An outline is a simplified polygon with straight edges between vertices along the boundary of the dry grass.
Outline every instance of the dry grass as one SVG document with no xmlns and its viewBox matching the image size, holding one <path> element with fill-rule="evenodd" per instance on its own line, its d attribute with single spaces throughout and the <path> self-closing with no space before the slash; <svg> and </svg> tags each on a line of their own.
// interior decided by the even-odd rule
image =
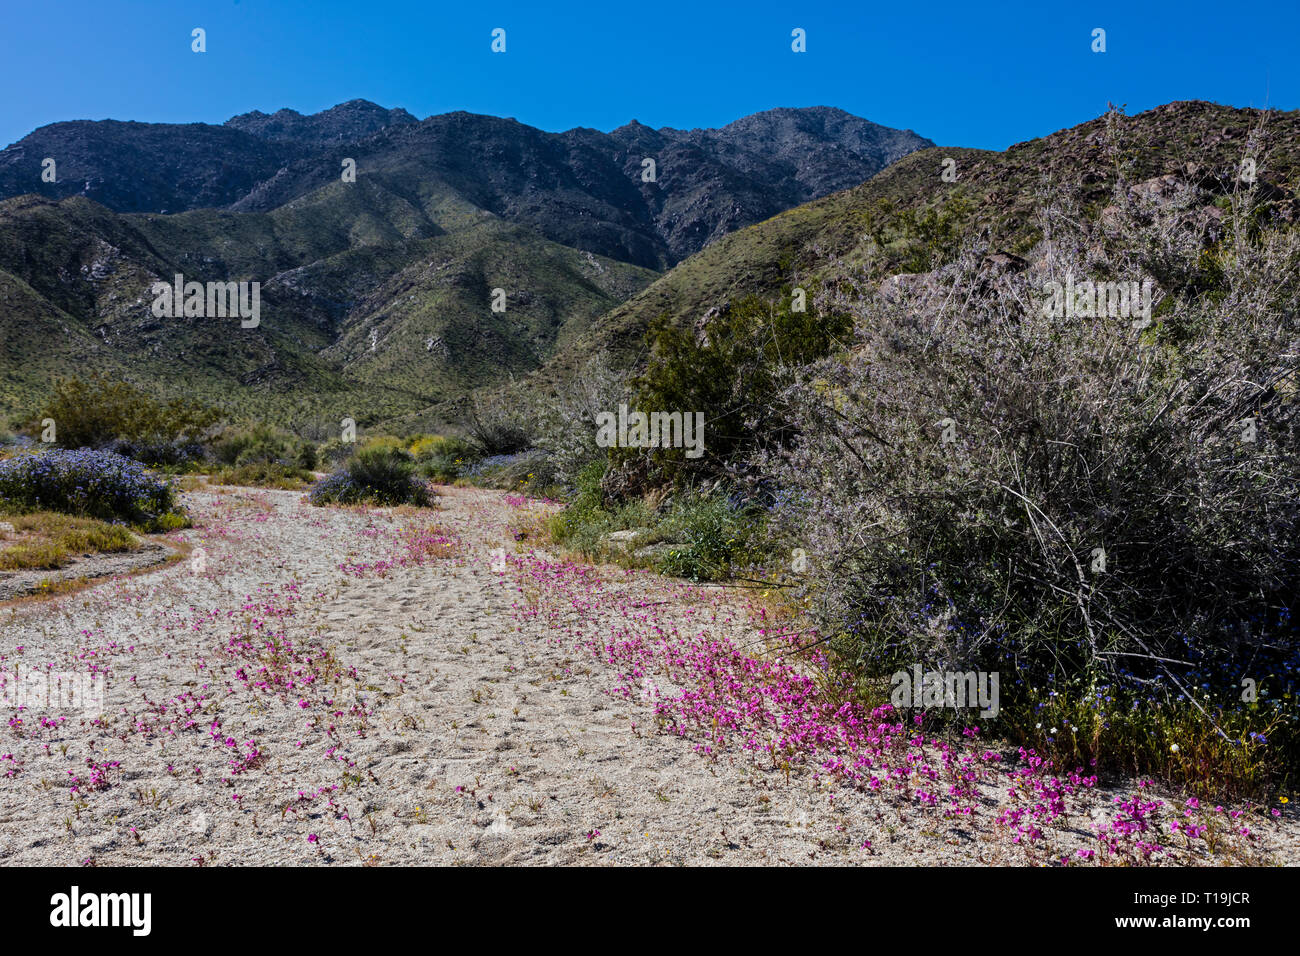
<svg viewBox="0 0 1300 956">
<path fill-rule="evenodd" d="M 5 525 L 0 526 L 0 570 L 56 569 L 65 565 L 73 556 L 89 554 L 126 552 L 139 548 L 140 540 L 128 528 L 89 518 L 77 517 L 51 512 L 34 513 L 7 517 Z"/>
<path fill-rule="evenodd" d="M 551 511 L 540 506 L 516 510 L 509 523 L 508 530 L 516 544 L 516 550 L 523 550 L 537 543 L 548 543 L 552 540 L 548 527 Z"/>
<path fill-rule="evenodd" d="M 254 463 L 236 467 L 227 466 L 216 469 L 207 477 L 207 481 L 215 485 L 222 485 L 267 488 L 277 490 L 301 490 L 309 487 L 314 479 L 312 472 L 300 468 L 264 463 Z"/>
</svg>

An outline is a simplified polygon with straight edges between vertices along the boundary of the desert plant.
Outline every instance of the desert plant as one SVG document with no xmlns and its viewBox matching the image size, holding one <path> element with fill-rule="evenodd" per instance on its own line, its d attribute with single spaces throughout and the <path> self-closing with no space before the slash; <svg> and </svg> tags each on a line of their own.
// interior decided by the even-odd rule
<svg viewBox="0 0 1300 956">
<path fill-rule="evenodd" d="M 853 354 L 812 367 L 783 395 L 798 431 L 792 446 L 762 456 L 788 499 L 780 523 L 816 562 L 805 591 L 820 625 L 847 660 L 876 673 L 915 661 L 1006 670 L 1020 683 L 1085 676 L 1085 693 L 1105 680 L 1191 701 L 1191 687 L 1235 696 L 1243 673 L 1283 673 L 1295 665 L 1298 638 L 1290 618 L 1300 584 L 1300 405 L 1296 391 L 1300 296 L 1300 232 L 1271 229 L 1248 241 L 1234 220 L 1207 234 L 1193 198 L 1148 202 L 1117 186 L 1114 208 L 1094 227 L 1064 198 L 1045 208 L 1035 273 L 1001 275 L 988 269 L 984 250 L 973 245 L 935 275 L 932 287 L 885 295 L 870 287 L 846 291 L 839 304 L 858 320 Z M 1044 305 L 1044 282 L 1158 279 L 1152 326 L 1130 317 L 1057 318 Z"/>
<path fill-rule="evenodd" d="M 272 465 L 310 470 L 317 465 L 317 452 L 314 443 L 301 440 L 290 434 L 264 425 L 229 427 L 207 443 L 207 454 L 212 460 L 226 466 Z"/>
<path fill-rule="evenodd" d="M 98 520 L 44 511 L 14 516 L 8 523 L 14 527 L 13 535 L 17 540 L 0 542 L 0 570 L 18 570 L 38 568 L 54 569 L 63 566 L 73 555 L 130 551 L 138 545 L 138 540 L 127 527 Z M 9 537 L 1 534 L 0 539 Z"/>
<path fill-rule="evenodd" d="M 253 462 L 234 466 L 224 466 L 213 470 L 210 476 L 211 484 L 274 488 L 281 490 L 297 490 L 315 481 L 313 473 L 307 469 L 275 462 Z"/>
<path fill-rule="evenodd" d="M 575 487 L 579 474 L 593 462 L 607 459 L 609 452 L 597 444 L 597 416 L 602 413 L 612 413 L 629 398 L 628 374 L 614 368 L 608 353 L 599 353 L 587 361 L 563 386 L 534 399 L 535 444 L 546 451 L 557 483 L 570 489 Z"/>
<path fill-rule="evenodd" d="M 522 388 L 512 385 L 495 391 L 476 393 L 463 409 L 464 428 L 480 457 L 517 454 L 531 448 L 533 425 L 530 414 L 531 402 Z"/>
<path fill-rule="evenodd" d="M 151 472 L 137 462 L 113 453 L 83 449 L 73 451 L 51 449 L 42 452 L 22 455 L 0 462 L 0 510 L 11 512 L 50 510 L 68 514 L 89 516 L 107 521 L 123 521 L 149 531 L 168 530 L 185 525 L 185 520 L 178 508 L 175 489 L 171 482 Z"/>
<path fill-rule="evenodd" d="M 357 448 L 358 452 L 378 451 L 387 453 L 391 452 L 400 456 L 409 454 L 407 448 L 408 442 L 400 437 L 389 435 L 369 435 L 360 441 Z"/>
<path fill-rule="evenodd" d="M 708 495 L 680 494 L 656 528 L 656 537 L 670 544 L 658 561 L 657 568 L 663 573 L 695 580 L 716 580 L 726 578 L 736 569 L 751 563 L 757 558 L 763 535 L 762 511 L 752 506 L 745 506 L 716 492 Z"/>
<path fill-rule="evenodd" d="M 810 302 L 797 311 L 792 294 L 775 303 L 748 296 L 719 311 L 696 329 L 682 329 L 661 318 L 653 323 L 647 337 L 650 349 L 647 367 L 632 383 L 636 407 L 644 411 L 703 413 L 705 424 L 705 454 L 695 459 L 687 458 L 683 449 L 617 450 L 610 454 L 620 471 L 644 474 L 644 479 L 628 483 L 632 493 L 665 482 L 687 485 L 726 475 L 728 466 L 758 453 L 762 449 L 784 445 L 795 433 L 781 402 L 782 390 L 797 369 L 848 344 L 853 320 L 843 311 L 820 309 Z"/>
<path fill-rule="evenodd" d="M 195 459 L 201 454 L 201 441 L 205 434 L 221 417 L 217 411 L 183 399 L 162 403 L 129 383 L 92 375 L 85 381 L 74 378 L 57 382 L 52 395 L 38 415 L 38 421 L 53 420 L 55 427 L 55 443 L 61 447 L 106 449 L 155 465 L 172 465 Z M 42 432 L 38 422 L 30 427 L 34 434 Z"/>
<path fill-rule="evenodd" d="M 417 469 L 420 474 L 442 483 L 450 483 L 456 480 L 477 457 L 477 452 L 471 441 L 455 436 L 426 435 L 418 438 L 410 445 L 410 452 L 417 462 Z"/>
<path fill-rule="evenodd" d="M 328 468 L 337 468 L 356 452 L 357 446 L 355 442 L 346 442 L 333 438 L 323 443 L 317 451 L 318 464 Z"/>
<path fill-rule="evenodd" d="M 361 450 L 349 459 L 336 472 L 314 484 L 309 497 L 313 504 L 355 504 L 366 502 L 382 505 L 412 504 L 422 506 L 431 504 L 432 496 L 426 483 L 414 474 L 414 464 L 409 454 L 401 450 L 381 447 Z"/>
</svg>

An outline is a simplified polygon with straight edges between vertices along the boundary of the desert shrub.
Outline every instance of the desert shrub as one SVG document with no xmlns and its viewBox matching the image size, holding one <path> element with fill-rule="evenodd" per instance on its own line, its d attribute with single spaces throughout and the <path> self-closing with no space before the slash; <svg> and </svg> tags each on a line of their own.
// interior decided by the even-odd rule
<svg viewBox="0 0 1300 956">
<path fill-rule="evenodd" d="M 602 481 L 608 466 L 607 459 L 588 463 L 576 476 L 572 495 L 565 509 L 552 516 L 547 525 L 547 531 L 555 542 L 575 552 L 591 557 L 602 557 L 608 554 L 606 539 L 611 532 L 643 528 L 650 529 L 656 521 L 655 511 L 647 506 L 643 500 L 635 499 L 615 504 L 607 502 L 602 490 Z"/>
<path fill-rule="evenodd" d="M 466 438 L 454 435 L 448 436 L 434 434 L 432 435 L 422 435 L 413 440 L 408 449 L 416 460 L 424 460 L 431 457 L 441 455 L 452 455 L 467 457 L 473 453 L 473 444 Z"/>
<path fill-rule="evenodd" d="M 744 506 L 716 492 L 708 495 L 679 495 L 656 528 L 656 538 L 671 545 L 657 562 L 657 567 L 662 573 L 701 581 L 725 579 L 736 569 L 754 563 L 761 555 L 763 532 L 762 512 L 755 508 Z"/>
<path fill-rule="evenodd" d="M 38 420 L 51 419 L 55 422 L 55 443 L 61 447 L 106 449 L 153 465 L 176 465 L 200 457 L 203 434 L 220 418 L 219 412 L 182 399 L 161 403 L 129 383 L 93 375 L 85 381 L 73 378 L 56 383 L 52 396 L 38 415 Z M 39 434 L 41 426 L 35 423 L 31 428 Z"/>
<path fill-rule="evenodd" d="M 375 435 L 366 437 L 359 442 L 357 451 L 377 451 L 386 453 L 390 452 L 399 455 L 409 455 L 407 448 L 407 442 L 400 437 L 388 435 Z"/>
<path fill-rule="evenodd" d="M 315 481 L 315 475 L 307 469 L 275 462 L 252 462 L 233 466 L 226 466 L 213 470 L 210 479 L 213 484 L 258 487 L 286 490 L 297 490 Z"/>
<path fill-rule="evenodd" d="M 416 461 L 424 461 L 434 457 L 452 455 L 465 456 L 470 454 L 473 446 L 467 439 L 457 436 L 445 436 L 437 434 L 421 434 L 408 439 L 407 450 Z"/>
<path fill-rule="evenodd" d="M 211 459 L 225 466 L 271 465 L 310 470 L 317 465 L 317 452 L 314 444 L 265 425 L 257 425 L 250 427 L 231 427 L 209 442 L 207 452 Z"/>
<path fill-rule="evenodd" d="M 488 457 L 517 454 L 532 448 L 531 400 L 521 387 L 511 386 L 492 392 L 477 392 L 464 409 L 463 426 L 479 457 Z"/>
<path fill-rule="evenodd" d="M 1064 200 L 1042 212 L 1044 237 L 1034 274 L 997 274 L 975 246 L 935 273 L 933 287 L 887 297 L 870 288 L 847 291 L 839 304 L 857 319 L 857 342 L 851 355 L 809 367 L 783 395 L 797 431 L 791 446 L 761 456 L 787 501 L 777 522 L 814 562 L 804 590 L 819 625 L 843 658 L 868 672 L 883 673 L 912 663 L 1003 671 L 1003 691 L 1025 724 L 1031 688 L 1073 682 L 1076 704 L 1106 686 L 1108 705 L 1153 707 L 1179 700 L 1206 713 L 1239 700 L 1242 677 L 1271 678 L 1271 700 L 1293 693 L 1299 643 L 1291 617 L 1300 584 L 1300 411 L 1296 388 L 1300 303 L 1300 232 L 1271 229 L 1251 239 L 1232 222 L 1208 236 L 1193 196 L 1155 204 L 1116 189 L 1113 213 L 1094 227 Z M 1156 279 L 1155 324 L 1127 318 L 1053 318 L 1043 308 L 1042 283 Z"/>
<path fill-rule="evenodd" d="M 336 469 L 356 452 L 357 446 L 355 442 L 345 442 L 337 438 L 333 438 L 323 443 L 317 451 L 318 465 L 326 467 Z"/>
<path fill-rule="evenodd" d="M 191 467 L 203 457 L 203 444 L 197 440 L 177 439 L 168 440 L 160 439 L 117 439 L 99 446 L 99 450 L 107 451 L 148 464 L 153 467 L 184 470 L 186 466 Z"/>
<path fill-rule="evenodd" d="M 124 521 L 148 531 L 168 530 L 184 525 L 173 485 L 136 462 L 113 453 L 83 449 L 73 451 L 51 449 L 44 452 L 22 455 L 0 462 L 0 509 L 9 512 L 50 510 L 68 514 L 87 516 L 107 521 Z"/>
<path fill-rule="evenodd" d="M 498 488 L 520 491 L 540 497 L 547 496 L 556 491 L 554 470 L 546 451 L 539 449 L 505 455 L 489 456 L 476 461 L 461 470 L 459 479 L 465 483 L 482 487 Z"/>
<path fill-rule="evenodd" d="M 569 379 L 553 392 L 535 397 L 533 402 L 534 444 L 547 452 L 555 482 L 570 491 L 576 487 L 577 476 L 594 462 L 607 460 L 609 452 L 597 444 L 597 416 L 602 413 L 614 413 L 629 397 L 628 375 L 613 368 L 608 353 L 600 353 L 591 358 Z"/>
<path fill-rule="evenodd" d="M 388 506 L 403 504 L 426 506 L 432 503 L 432 496 L 426 483 L 414 474 L 414 463 L 406 451 L 380 447 L 360 450 L 345 462 L 339 470 L 318 482 L 312 487 L 309 497 L 313 504 L 356 504 L 364 502 Z"/>
<path fill-rule="evenodd" d="M 868 216 L 869 222 L 866 229 L 875 242 L 877 254 L 881 257 L 880 266 L 891 271 L 910 273 L 927 272 L 952 259 L 960 244 L 960 238 L 967 230 L 973 219 L 973 205 L 959 194 L 938 206 L 914 209 L 909 207 L 897 208 L 887 200 L 881 198 Z"/>
<path fill-rule="evenodd" d="M 456 480 L 475 459 L 477 455 L 474 445 L 466 439 L 455 436 L 427 435 L 415 440 L 410 447 L 410 452 L 416 460 L 419 473 L 439 482 L 450 483 Z"/>
<path fill-rule="evenodd" d="M 440 436 L 428 434 L 419 434 L 408 437 L 406 448 L 407 452 L 417 461 L 426 456 L 431 448 L 439 441 Z"/>
<path fill-rule="evenodd" d="M 761 557 L 764 542 L 762 513 L 716 492 L 683 491 L 665 506 L 656 495 L 615 502 L 605 497 L 602 484 L 608 464 L 607 460 L 589 463 L 578 475 L 567 507 L 550 518 L 546 529 L 555 543 L 590 557 L 626 557 L 621 554 L 610 555 L 607 538 L 613 532 L 640 529 L 635 548 L 660 544 L 652 563 L 661 573 L 697 580 L 716 580 L 728 577 L 735 568 L 751 564 Z M 644 563 L 632 555 L 631 563 Z"/>
<path fill-rule="evenodd" d="M 795 432 L 781 401 L 782 390 L 797 369 L 849 343 L 853 320 L 844 312 L 817 308 L 811 300 L 804 311 L 793 311 L 790 296 L 772 304 L 750 296 L 715 314 L 700 331 L 680 328 L 662 318 L 653 323 L 648 333 L 650 355 L 646 369 L 632 382 L 636 408 L 645 411 L 704 413 L 704 454 L 696 459 L 685 458 L 684 449 L 617 450 L 611 455 L 621 471 L 636 470 L 640 460 L 645 477 L 628 483 L 633 492 L 668 481 L 682 486 L 725 475 L 728 465 L 788 442 Z"/>
</svg>

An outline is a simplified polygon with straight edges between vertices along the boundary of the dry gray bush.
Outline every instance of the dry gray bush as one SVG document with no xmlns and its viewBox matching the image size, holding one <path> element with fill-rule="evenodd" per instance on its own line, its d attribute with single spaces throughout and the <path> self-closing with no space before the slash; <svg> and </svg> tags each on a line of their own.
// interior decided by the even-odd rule
<svg viewBox="0 0 1300 956">
<path fill-rule="evenodd" d="M 801 435 L 790 449 L 762 460 L 784 490 L 777 523 L 807 550 L 814 569 L 804 589 L 823 628 L 867 668 L 917 660 L 1006 670 L 1117 673 L 1181 683 L 1213 673 L 1234 683 L 1251 655 L 1284 659 L 1296 653 L 1289 617 L 1300 575 L 1300 405 L 1296 397 L 1300 290 L 1300 231 L 1265 224 L 1258 195 L 1246 187 L 1211 207 L 1191 187 L 1156 196 L 1133 190 L 1119 178 L 1111 206 L 1091 223 L 1067 197 L 1043 204 L 1040 241 L 1023 273 L 991 269 L 983 247 L 971 242 L 949 266 L 882 292 L 866 281 L 831 304 L 856 317 L 857 339 L 852 353 L 812 366 L 785 395 Z M 1156 308 L 1150 327 L 1126 318 L 1054 318 L 1043 313 L 1043 289 L 1065 278 L 1154 283 Z"/>
</svg>

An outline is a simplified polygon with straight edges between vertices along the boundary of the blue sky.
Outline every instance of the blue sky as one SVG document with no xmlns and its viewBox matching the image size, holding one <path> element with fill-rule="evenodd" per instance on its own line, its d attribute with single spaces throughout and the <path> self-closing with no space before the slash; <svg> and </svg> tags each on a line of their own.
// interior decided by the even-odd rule
<svg viewBox="0 0 1300 956">
<path fill-rule="evenodd" d="M 0 144 L 12 143 L 36 127 L 60 120 L 109 118 L 159 122 L 220 122 L 237 113 L 288 107 L 307 114 L 355 97 L 406 108 L 418 117 L 457 109 L 510 117 L 550 131 L 585 126 L 608 130 L 634 118 L 651 126 L 712 127 L 775 106 L 833 105 L 889 126 L 913 129 L 939 143 L 997 149 L 1093 118 L 1114 101 L 1135 112 L 1175 99 L 1203 99 L 1239 106 L 1300 107 L 1300 2 L 1236 8 L 1202 2 L 1057 4 L 1055 0 L 997 5 L 942 1 L 730 3 L 615 0 L 603 3 L 359 2 L 264 0 L 134 0 L 47 2 L 8 2 L 0 42 Z M 207 30 L 207 53 L 190 51 L 193 27 Z M 490 52 L 492 29 L 506 29 L 507 53 Z M 791 30 L 806 30 L 807 53 L 791 52 Z M 1091 52 L 1091 32 L 1106 29 L 1107 52 Z"/>
</svg>

